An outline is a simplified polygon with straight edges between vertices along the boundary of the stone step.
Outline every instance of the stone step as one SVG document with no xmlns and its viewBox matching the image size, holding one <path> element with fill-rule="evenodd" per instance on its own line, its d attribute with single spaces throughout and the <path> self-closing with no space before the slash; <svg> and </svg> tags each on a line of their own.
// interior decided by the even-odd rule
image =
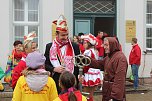
<svg viewBox="0 0 152 101">
<path fill-rule="evenodd" d="M 146 93 L 150 90 L 149 89 L 141 85 L 140 85 L 138 89 L 136 90 L 133 89 L 133 83 L 128 81 L 126 81 L 126 92 L 127 94 L 138 93 Z M 10 87 L 8 86 L 10 85 L 4 84 L 5 90 L 2 92 L 0 92 L 0 100 L 2 98 L 7 99 L 12 98 L 13 92 L 12 88 Z M 101 95 L 102 93 L 102 91 L 100 90 L 96 90 L 94 94 L 97 95 Z M 1 100 L 4 101 L 6 100 Z M 11 101 L 10 99 L 9 101 Z"/>
</svg>

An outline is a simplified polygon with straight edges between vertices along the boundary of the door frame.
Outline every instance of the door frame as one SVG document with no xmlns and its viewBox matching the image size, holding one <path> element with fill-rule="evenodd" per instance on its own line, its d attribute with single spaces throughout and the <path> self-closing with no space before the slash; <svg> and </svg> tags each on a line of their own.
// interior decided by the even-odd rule
<svg viewBox="0 0 152 101">
<path fill-rule="evenodd" d="M 93 14 L 85 13 L 87 14 L 81 13 L 77 13 L 75 14 L 74 15 L 74 21 L 73 25 L 74 31 L 73 30 L 74 34 L 72 35 L 75 35 L 75 21 L 76 19 L 83 20 L 90 20 L 90 33 L 95 34 L 94 32 L 94 28 L 95 18 L 98 17 L 113 17 L 115 19 L 114 23 L 115 21 L 114 28 L 113 35 L 117 35 L 117 29 L 116 31 L 117 27 L 117 20 L 116 22 L 117 16 L 114 14 Z"/>
</svg>

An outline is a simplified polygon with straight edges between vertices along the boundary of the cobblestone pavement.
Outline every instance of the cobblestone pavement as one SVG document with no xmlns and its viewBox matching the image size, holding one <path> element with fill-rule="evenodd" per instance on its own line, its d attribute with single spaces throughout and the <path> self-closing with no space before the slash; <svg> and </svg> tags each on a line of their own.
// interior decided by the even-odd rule
<svg viewBox="0 0 152 101">
<path fill-rule="evenodd" d="M 131 91 L 130 93 L 126 94 L 126 100 L 129 101 L 152 101 L 152 84 L 148 84 L 150 85 L 144 85 L 144 88 L 148 90 L 147 91 L 143 90 L 139 91 L 141 90 L 137 91 Z M 102 100 L 102 95 L 95 95 L 94 97 L 94 101 L 102 101 L 101 98 Z"/>
</svg>

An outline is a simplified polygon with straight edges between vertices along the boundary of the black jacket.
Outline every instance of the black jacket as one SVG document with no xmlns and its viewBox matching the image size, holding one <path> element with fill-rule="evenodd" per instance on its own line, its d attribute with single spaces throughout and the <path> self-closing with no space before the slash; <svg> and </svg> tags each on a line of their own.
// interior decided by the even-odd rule
<svg viewBox="0 0 152 101">
<path fill-rule="evenodd" d="M 50 49 L 52 45 L 52 43 L 48 43 L 46 46 L 45 54 L 44 54 L 46 58 L 45 65 L 46 70 L 51 72 L 52 75 L 53 71 L 54 68 L 50 61 Z M 61 74 L 56 72 L 53 74 L 53 78 L 56 84 L 58 91 L 59 94 L 60 92 L 60 91 L 58 83 L 59 77 L 60 75 Z M 78 45 L 72 42 L 72 46 L 74 50 L 75 55 L 79 55 L 80 54 L 80 50 Z M 72 73 L 76 76 L 77 82 L 78 84 L 78 80 L 79 68 L 75 66 L 74 69 L 74 73 Z"/>
</svg>

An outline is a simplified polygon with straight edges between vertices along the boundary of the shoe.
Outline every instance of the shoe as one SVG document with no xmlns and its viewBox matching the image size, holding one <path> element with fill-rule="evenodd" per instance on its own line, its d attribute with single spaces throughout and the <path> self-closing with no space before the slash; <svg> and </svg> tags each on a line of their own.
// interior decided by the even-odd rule
<svg viewBox="0 0 152 101">
<path fill-rule="evenodd" d="M 138 87 L 134 87 L 134 90 L 137 91 L 138 89 Z"/>
</svg>

